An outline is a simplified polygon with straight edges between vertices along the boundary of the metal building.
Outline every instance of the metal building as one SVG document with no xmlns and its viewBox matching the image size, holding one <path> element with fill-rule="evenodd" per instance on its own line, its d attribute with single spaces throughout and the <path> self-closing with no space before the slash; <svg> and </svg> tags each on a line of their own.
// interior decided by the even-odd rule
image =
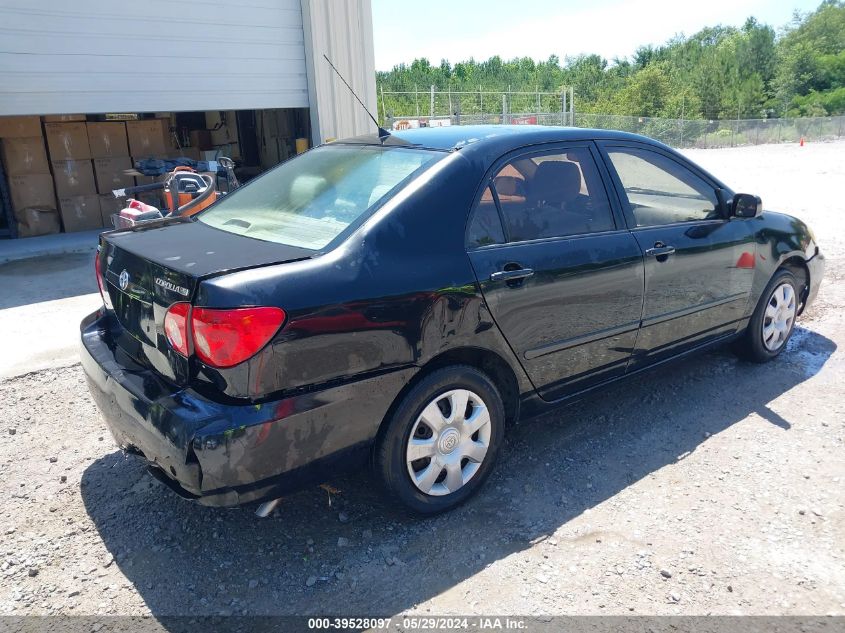
<svg viewBox="0 0 845 633">
<path fill-rule="evenodd" d="M 71 208 L 55 160 L 76 159 L 102 159 L 93 151 L 58 156 L 50 144 L 51 127 L 72 122 L 87 125 L 107 121 L 126 121 L 128 144 L 119 158 L 186 156 L 197 160 L 218 154 L 232 157 L 255 174 L 302 150 L 302 146 L 374 131 L 374 125 L 322 56 L 327 55 L 372 111 L 377 111 L 371 0 L 203 0 L 120 2 L 109 0 L 0 0 L 0 132 L 6 163 L 34 148 L 45 155 L 29 165 L 0 165 L 0 236 L 12 234 L 26 209 L 50 207 L 48 194 L 40 195 L 50 175 L 56 187 L 53 206 L 61 215 L 61 230 L 70 231 L 64 207 Z M 161 124 L 166 143 L 143 156 L 133 146 L 132 126 L 156 120 Z M 72 191 L 74 197 L 106 194 L 99 172 L 86 190 Z M 19 127 L 9 116 L 26 117 Z M 34 211 L 25 212 L 34 223 Z"/>
<path fill-rule="evenodd" d="M 0 115 L 132 112 L 220 111 L 309 107 L 313 142 L 369 131 L 372 123 L 337 82 L 322 55 L 327 54 L 374 111 L 376 106 L 371 0 L 247 0 L 235 3 L 222 0 L 185 1 L 151 0 L 135 3 L 117 3 L 110 0 L 77 0 L 71 3 L 51 0 L 0 0 L 0 21 L 4 32 L 0 63 Z"/>
</svg>

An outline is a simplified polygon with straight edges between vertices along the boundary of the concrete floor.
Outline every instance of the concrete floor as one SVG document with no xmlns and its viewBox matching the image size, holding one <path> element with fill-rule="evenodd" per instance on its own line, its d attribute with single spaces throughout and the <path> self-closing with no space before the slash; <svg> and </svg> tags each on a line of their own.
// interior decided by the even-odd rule
<svg viewBox="0 0 845 633">
<path fill-rule="evenodd" d="M 49 257 L 61 254 L 89 252 L 93 253 L 96 249 L 99 235 L 104 229 L 71 233 L 67 234 L 58 234 L 19 239 L 8 239 L 0 240 L 0 264 L 37 257 Z"/>
<path fill-rule="evenodd" d="M 0 356 L 0 379 L 11 377 L 50 368 L 62 367 L 78 362 L 77 342 L 79 321 L 87 314 L 95 310 L 101 302 L 93 272 L 93 252 L 61 254 L 24 259 L 0 264 L 0 330 L 3 334 L 3 352 Z"/>
</svg>

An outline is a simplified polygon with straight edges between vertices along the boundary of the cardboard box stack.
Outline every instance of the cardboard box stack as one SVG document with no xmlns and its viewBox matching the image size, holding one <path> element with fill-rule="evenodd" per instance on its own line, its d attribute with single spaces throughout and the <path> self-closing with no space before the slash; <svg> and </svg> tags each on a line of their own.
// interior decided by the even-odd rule
<svg viewBox="0 0 845 633">
<path fill-rule="evenodd" d="M 134 177 L 126 173 L 133 169 L 133 161 L 130 157 L 126 122 L 89 122 L 87 126 L 89 145 L 93 159 L 96 188 L 99 193 L 98 206 L 102 225 L 111 228 L 111 215 L 119 212 L 125 205 L 125 199 L 113 197 L 112 190 L 134 186 L 135 182 Z"/>
<path fill-rule="evenodd" d="M 0 117 L 0 144 L 2 151 L 2 158 L 8 181 L 13 214 L 16 222 L 19 236 L 24 237 L 59 233 L 60 227 L 53 182 L 49 168 L 40 118 L 36 116 L 19 116 L 15 117 Z"/>
<path fill-rule="evenodd" d="M 81 121 L 46 122 L 44 125 L 62 222 L 66 232 L 71 232 L 96 229 L 103 226 L 99 206 L 87 130 L 87 124 Z"/>
<path fill-rule="evenodd" d="M 173 150 L 169 138 L 169 120 L 164 118 L 153 118 L 126 122 L 129 149 L 133 164 L 140 160 L 151 158 L 161 159 L 170 156 Z M 161 195 L 158 191 L 135 194 L 135 198 L 143 202 L 161 208 L 162 204 Z M 160 180 L 156 177 L 139 176 L 135 178 L 135 185 L 149 184 Z"/>
<path fill-rule="evenodd" d="M 159 180 L 151 177 L 134 177 L 131 172 L 137 160 L 169 157 L 173 151 L 169 136 L 169 119 L 163 117 L 143 120 L 88 122 L 85 114 L 0 117 L 0 150 L 8 181 L 14 215 L 21 237 L 60 232 L 62 225 L 67 233 L 111 226 L 111 216 L 125 206 L 125 199 L 114 197 L 111 191 Z M 160 193 L 153 192 L 134 196 L 148 203 L 161 206 Z"/>
</svg>

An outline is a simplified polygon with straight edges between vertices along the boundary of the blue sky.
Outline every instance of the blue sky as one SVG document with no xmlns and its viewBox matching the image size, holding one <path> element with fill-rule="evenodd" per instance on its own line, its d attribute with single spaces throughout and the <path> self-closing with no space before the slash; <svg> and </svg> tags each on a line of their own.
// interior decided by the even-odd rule
<svg viewBox="0 0 845 633">
<path fill-rule="evenodd" d="M 454 62 L 474 57 L 477 61 L 497 54 L 506 59 L 526 55 L 539 60 L 556 53 L 560 58 L 581 53 L 598 53 L 609 59 L 630 56 L 639 45 L 662 43 L 677 33 L 691 34 L 703 27 L 719 24 L 740 26 L 751 15 L 778 29 L 788 23 L 795 9 L 805 12 L 816 8 L 821 0 L 707 0 L 703 1 L 627 0 L 432 0 L 416 3 L 392 0 L 372 0 L 376 70 L 389 70 L 393 65 L 425 56 L 438 65 L 442 57 Z"/>
</svg>

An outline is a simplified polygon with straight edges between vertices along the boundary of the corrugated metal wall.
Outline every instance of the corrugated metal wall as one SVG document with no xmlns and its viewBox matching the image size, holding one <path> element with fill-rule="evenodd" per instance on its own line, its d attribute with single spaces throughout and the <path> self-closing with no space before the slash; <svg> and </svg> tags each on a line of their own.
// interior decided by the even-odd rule
<svg viewBox="0 0 845 633">
<path fill-rule="evenodd" d="M 314 106 L 311 110 L 313 143 L 317 144 L 333 138 L 337 139 L 376 131 L 376 126 L 331 69 L 322 54 L 327 55 L 374 115 L 377 111 L 371 1 L 367 0 L 301 0 L 306 46 L 310 100 Z"/>
<path fill-rule="evenodd" d="M 134 2 L 127 0 L 0 0 L 0 115 L 253 109 L 309 106 L 301 0 L 142 0 Z M 368 47 L 372 50 L 372 28 Z"/>
</svg>

